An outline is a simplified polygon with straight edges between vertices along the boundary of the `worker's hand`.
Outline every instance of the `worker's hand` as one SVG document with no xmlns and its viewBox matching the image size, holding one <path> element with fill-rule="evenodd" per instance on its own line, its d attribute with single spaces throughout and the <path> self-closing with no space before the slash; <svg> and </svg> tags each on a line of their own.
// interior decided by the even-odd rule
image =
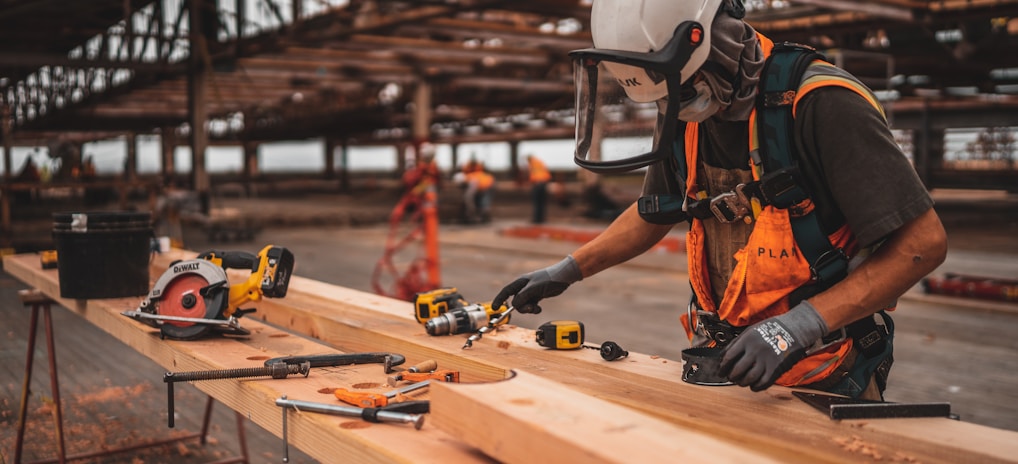
<svg viewBox="0 0 1018 464">
<path fill-rule="evenodd" d="M 827 334 L 827 325 L 817 311 L 809 302 L 804 300 L 784 314 L 766 319 L 744 330 L 723 352 L 719 373 L 737 385 L 748 386 L 754 391 L 760 391 L 768 388 L 797 362 L 804 358 L 807 349 Z"/>
<path fill-rule="evenodd" d="M 556 296 L 562 293 L 569 285 L 582 279 L 581 271 L 572 256 L 568 256 L 559 262 L 551 266 L 521 276 L 501 290 L 492 301 L 492 308 L 500 308 L 510 296 L 515 295 L 512 301 L 512 305 L 518 312 L 536 314 L 541 313 L 541 307 L 537 304 L 541 299 Z"/>
</svg>

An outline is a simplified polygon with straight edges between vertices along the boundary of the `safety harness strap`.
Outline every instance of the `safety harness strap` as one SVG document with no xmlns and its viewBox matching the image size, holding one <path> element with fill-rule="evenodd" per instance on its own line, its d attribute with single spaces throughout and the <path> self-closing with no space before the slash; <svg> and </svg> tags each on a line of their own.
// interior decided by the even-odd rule
<svg viewBox="0 0 1018 464">
<path fill-rule="evenodd" d="M 686 200 L 686 181 L 688 169 L 685 157 L 685 148 L 681 138 L 677 138 L 673 143 L 673 160 L 665 160 L 670 164 L 678 188 L 675 193 L 646 195 L 639 198 L 637 204 L 639 213 L 643 219 L 654 224 L 667 225 L 679 223 L 688 219 L 688 215 L 684 208 Z M 676 132 L 680 134 L 685 132 L 686 125 L 685 121 L 680 121 Z"/>
<path fill-rule="evenodd" d="M 803 183 L 798 178 L 796 146 L 793 142 L 794 136 L 794 120 L 792 110 L 802 76 L 812 62 L 826 59 L 810 47 L 786 43 L 775 45 L 762 73 L 757 104 L 757 130 L 759 134 L 761 161 L 765 178 L 779 172 L 789 176 L 793 184 L 784 190 L 779 201 L 770 200 L 777 207 L 796 204 L 809 197 Z M 826 289 L 847 275 L 848 259 L 841 250 L 833 247 L 820 224 L 817 213 L 810 211 L 800 216 L 793 215 L 791 223 L 796 242 L 805 259 L 809 262 L 814 284 L 809 286 L 809 295 L 801 295 L 804 299 Z"/>
</svg>

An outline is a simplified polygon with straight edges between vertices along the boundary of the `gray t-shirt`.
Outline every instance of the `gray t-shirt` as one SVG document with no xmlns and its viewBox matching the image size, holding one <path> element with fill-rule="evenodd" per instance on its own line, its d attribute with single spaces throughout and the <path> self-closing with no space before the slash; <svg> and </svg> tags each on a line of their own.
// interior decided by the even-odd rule
<svg viewBox="0 0 1018 464">
<path fill-rule="evenodd" d="M 819 214 L 821 225 L 830 234 L 847 222 L 862 246 L 870 246 L 901 226 L 930 209 L 934 202 L 907 157 L 902 153 L 880 113 L 868 102 L 853 91 L 837 87 L 825 87 L 810 92 L 798 104 L 795 121 L 795 139 L 801 156 L 799 166 Z M 731 122 L 709 119 L 700 126 L 700 162 L 719 168 L 748 170 L 748 122 L 742 121 Z M 645 178 L 644 193 L 674 193 L 661 164 L 651 166 Z M 724 192 L 707 192 L 711 196 Z"/>
</svg>

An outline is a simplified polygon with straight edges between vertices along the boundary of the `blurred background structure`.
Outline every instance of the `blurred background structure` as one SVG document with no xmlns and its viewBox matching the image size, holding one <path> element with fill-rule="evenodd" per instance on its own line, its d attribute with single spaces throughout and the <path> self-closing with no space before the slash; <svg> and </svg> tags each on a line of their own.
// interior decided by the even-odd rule
<svg viewBox="0 0 1018 464">
<path fill-rule="evenodd" d="M 378 285 L 379 263 L 409 261 L 399 241 L 403 216 L 423 216 L 420 203 L 405 202 L 405 179 L 424 172 L 421 153 L 432 153 L 439 170 L 437 215 L 445 226 L 459 218 L 462 194 L 452 175 L 477 159 L 497 178 L 490 225 L 464 224 L 441 228 L 445 279 L 474 301 L 492 297 L 509 277 L 555 261 L 600 229 L 639 193 L 641 174 L 596 177 L 572 164 L 574 83 L 568 51 L 590 47 L 589 0 L 0 0 L 0 255 L 52 249 L 52 212 L 142 208 L 153 212 L 156 233 L 192 250 L 220 249 L 255 237 L 291 247 L 298 256 L 298 275 L 367 292 L 402 283 L 409 272 Z M 1018 228 L 1018 0 L 747 0 L 749 23 L 774 40 L 810 44 L 861 79 L 879 95 L 900 144 L 933 195 L 949 235 L 951 253 L 943 271 L 1015 279 Z M 1017 431 L 1015 304 L 966 299 L 936 299 L 914 289 L 903 300 L 895 376 L 890 401 L 952 401 L 964 420 Z M 79 448 L 94 448 L 99 436 L 138 443 L 139 437 L 164 436 L 161 368 L 66 311 L 57 311 L 59 331 L 74 330 L 58 340 L 64 381 L 78 389 L 68 421 L 85 430 Z M 558 302 L 544 314 L 583 318 L 595 340 L 610 337 L 630 349 L 677 359 L 676 308 L 687 300 L 681 252 L 650 253 L 597 279 L 597 283 Z M 107 462 L 208 462 L 247 446 L 266 463 L 278 460 L 279 442 L 269 431 L 250 426 L 248 446 L 232 430 L 233 412 L 217 406 L 214 431 L 221 442 Z M 0 384 L 12 399 L 19 389 L 28 314 L 13 296 L 24 284 L 0 271 L 0 304 L 8 329 L 0 350 L 8 355 L 6 381 Z M 580 228 L 567 230 L 504 227 L 528 219 L 531 209 L 525 178 L 526 154 L 544 158 L 553 174 L 548 221 Z M 651 124 L 654 112 L 635 104 L 618 109 L 618 123 L 605 127 L 599 156 L 610 157 L 617 144 L 641 142 L 627 137 L 634 125 Z M 49 456 L 49 412 L 35 410 L 35 449 Z M 0 456 L 13 440 L 13 403 L 0 405 Z M 199 390 L 184 387 L 180 402 L 204 403 Z M 180 419 L 183 430 L 201 426 L 191 415 Z M 638 305 L 648 318 L 613 309 Z M 97 358 L 119 360 L 94 369 Z M 290 462 L 312 462 L 301 455 Z"/>
<path fill-rule="evenodd" d="M 0 102 L 3 175 L 0 192 L 3 247 L 14 246 L 14 220 L 46 216 L 47 210 L 149 199 L 152 205 L 168 188 L 189 193 L 199 214 L 208 214 L 212 196 L 223 188 L 250 195 L 268 180 L 284 178 L 318 181 L 315 186 L 349 192 L 358 181 L 395 178 L 413 165 L 422 142 L 439 146 L 439 163 L 451 172 L 476 155 L 476 144 L 502 144 L 506 149 L 484 161 L 501 180 L 518 180 L 522 146 L 537 141 L 567 141 L 573 137 L 573 76 L 568 51 L 592 46 L 588 26 L 590 0 L 157 0 L 0 0 Z M 1018 0 L 834 0 L 750 1 L 748 22 L 775 40 L 810 44 L 865 81 L 883 100 L 899 140 L 929 188 L 1016 190 L 1018 183 L 1015 148 L 1018 100 Z M 604 156 L 610 156 L 609 142 L 624 140 L 631 125 L 652 123 L 636 104 L 620 110 L 620 124 L 604 128 Z M 375 157 L 385 158 L 371 174 L 360 172 L 350 153 L 365 147 L 385 147 Z M 266 152 L 280 141 L 306 145 L 318 160 L 282 153 L 271 167 Z M 598 177 L 562 166 L 557 177 L 596 186 Z M 116 147 L 116 167 L 95 159 L 99 146 Z M 229 170 L 216 169 L 227 156 L 232 159 Z"/>
</svg>

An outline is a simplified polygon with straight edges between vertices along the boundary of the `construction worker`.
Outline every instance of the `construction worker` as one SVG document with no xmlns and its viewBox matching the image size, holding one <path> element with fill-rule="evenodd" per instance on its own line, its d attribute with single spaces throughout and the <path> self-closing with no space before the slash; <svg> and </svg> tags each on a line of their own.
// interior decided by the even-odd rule
<svg viewBox="0 0 1018 464">
<path fill-rule="evenodd" d="M 417 156 L 413 165 L 404 172 L 402 180 L 404 188 L 408 191 L 416 195 L 421 195 L 426 191 L 439 189 L 441 185 L 441 174 L 436 162 L 435 157 L 436 149 L 434 145 L 428 142 L 421 142 L 417 149 Z"/>
<path fill-rule="evenodd" d="M 546 207 L 548 195 L 548 185 L 551 180 L 551 176 L 550 172 L 542 160 L 532 154 L 527 156 L 528 167 L 529 175 L 528 179 L 531 185 L 532 213 L 532 223 L 537 224 L 541 224 L 545 222 L 546 218 Z"/>
<path fill-rule="evenodd" d="M 539 313 L 541 299 L 558 295 L 575 283 L 647 251 L 679 222 L 688 222 L 687 243 L 689 277 L 694 296 L 681 319 L 692 346 L 723 346 L 717 372 L 732 383 L 759 391 L 776 384 L 816 389 L 860 398 L 881 399 L 891 361 L 893 322 L 887 314 L 898 297 L 945 260 L 946 236 L 929 195 L 909 162 L 896 145 L 874 95 L 848 73 L 818 59 L 788 60 L 809 51 L 775 45 L 742 20 L 746 10 L 739 0 L 597 0 L 592 6 L 591 29 L 595 48 L 571 52 L 578 74 L 576 164 L 600 174 L 646 168 L 644 194 L 598 236 L 556 264 L 522 275 L 500 291 L 491 304 L 496 307 L 509 300 L 520 313 Z M 591 136 L 602 104 L 657 107 L 657 125 L 652 125 L 653 148 L 647 153 L 612 153 L 607 162 L 588 158 Z M 801 78 L 775 72 L 790 63 L 803 63 Z"/>
<path fill-rule="evenodd" d="M 486 170 L 482 161 L 471 160 L 464 166 L 462 180 L 464 187 L 464 221 L 468 223 L 474 223 L 491 222 L 491 207 L 495 177 Z"/>
</svg>

